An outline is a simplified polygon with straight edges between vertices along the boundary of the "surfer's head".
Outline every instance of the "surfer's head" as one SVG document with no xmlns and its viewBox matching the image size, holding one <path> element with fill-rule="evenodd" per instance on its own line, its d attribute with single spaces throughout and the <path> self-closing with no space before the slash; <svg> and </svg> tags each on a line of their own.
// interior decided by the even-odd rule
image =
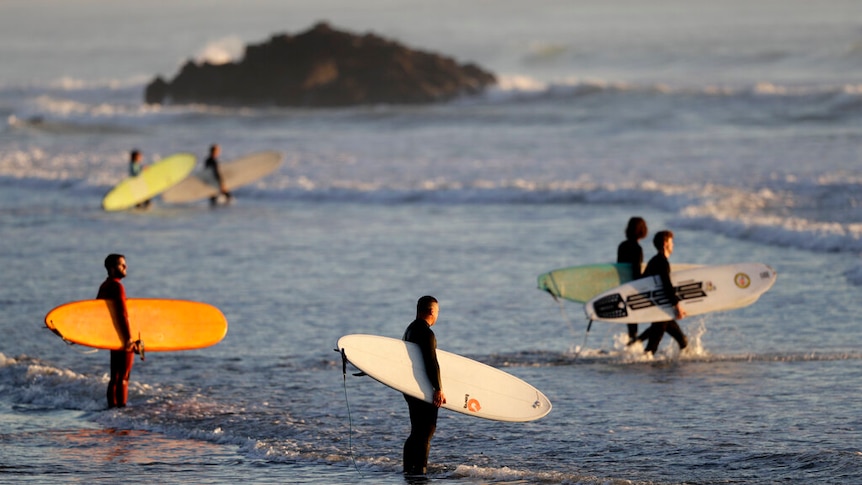
<svg viewBox="0 0 862 485">
<path fill-rule="evenodd" d="M 434 296 L 427 295 L 420 298 L 417 303 L 417 319 L 424 319 L 429 325 L 433 325 L 437 319 L 439 308 L 438 300 Z"/>
<path fill-rule="evenodd" d="M 643 218 L 639 217 L 630 218 L 625 232 L 627 240 L 638 240 L 647 236 L 648 232 L 647 224 Z"/>
<path fill-rule="evenodd" d="M 122 278 L 126 276 L 126 267 L 125 255 L 113 253 L 107 256 L 104 262 L 104 264 L 109 276 L 118 278 Z"/>
<path fill-rule="evenodd" d="M 217 144 L 212 144 L 209 149 L 209 153 L 211 157 L 218 157 L 220 153 L 220 146 Z"/>
<path fill-rule="evenodd" d="M 670 245 L 670 251 L 666 253 L 669 255 L 673 248 L 672 244 L 674 235 L 672 231 L 668 230 L 664 230 L 658 232 L 654 235 L 653 242 L 655 248 L 660 252 L 666 252 L 668 245 Z"/>
<path fill-rule="evenodd" d="M 132 162 L 136 162 L 140 161 L 141 157 L 141 153 L 138 149 L 133 149 L 130 153 L 130 161 Z"/>
</svg>

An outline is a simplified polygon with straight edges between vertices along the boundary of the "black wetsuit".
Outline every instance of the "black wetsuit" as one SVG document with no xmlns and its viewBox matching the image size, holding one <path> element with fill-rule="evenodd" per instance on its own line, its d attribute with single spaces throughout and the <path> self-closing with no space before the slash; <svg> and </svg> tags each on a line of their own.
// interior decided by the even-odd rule
<svg viewBox="0 0 862 485">
<path fill-rule="evenodd" d="M 224 187 L 223 179 L 218 163 L 217 159 L 213 156 L 209 156 L 204 163 L 204 169 L 211 170 L 220 189 Z M 218 196 L 214 196 L 210 198 L 211 205 L 217 203 Z M 226 198 L 230 199 L 231 195 L 229 191 L 225 191 L 221 193 L 226 196 Z"/>
<path fill-rule="evenodd" d="M 218 162 L 216 158 L 212 156 L 210 156 L 205 160 L 204 165 L 205 169 L 211 170 L 213 173 L 217 183 L 221 186 L 222 182 L 222 177 L 218 166 Z"/>
<path fill-rule="evenodd" d="M 641 278 L 641 266 L 643 262 L 643 251 L 637 240 L 627 239 L 618 245 L 617 258 L 617 263 L 627 263 L 632 265 L 632 279 L 635 280 Z M 637 339 L 638 324 L 627 324 L 630 341 L 633 341 Z"/>
<path fill-rule="evenodd" d="M 662 339 L 665 332 L 671 335 L 677 342 L 681 350 L 687 346 L 687 340 L 675 319 L 666 321 L 653 323 L 639 338 L 639 340 L 649 339 L 645 351 L 651 353 L 655 353 Z M 670 274 L 671 270 L 669 260 L 661 253 L 653 257 L 648 263 L 643 275 L 644 277 L 651 276 L 658 276 L 661 280 L 664 291 L 672 306 L 675 306 L 679 301 L 670 278 Z"/>
<path fill-rule="evenodd" d="M 404 473 L 414 475 L 424 475 L 426 472 L 431 440 L 435 432 L 438 413 L 438 409 L 435 405 L 405 394 L 404 397 L 408 404 L 411 426 L 411 432 L 404 445 L 403 458 Z M 440 373 L 436 355 L 436 337 L 428 324 L 423 320 L 417 319 L 410 324 L 404 333 L 403 340 L 417 344 L 422 352 L 425 370 L 435 392 L 441 389 Z"/>
</svg>

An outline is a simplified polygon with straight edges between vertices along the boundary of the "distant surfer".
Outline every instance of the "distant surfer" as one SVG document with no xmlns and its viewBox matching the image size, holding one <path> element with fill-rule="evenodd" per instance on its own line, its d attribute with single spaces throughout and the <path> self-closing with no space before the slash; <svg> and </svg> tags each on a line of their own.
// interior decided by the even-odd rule
<svg viewBox="0 0 862 485">
<path fill-rule="evenodd" d="M 403 470 L 406 475 L 426 475 L 431 440 L 435 432 L 439 407 L 447 401 L 443 392 L 436 352 L 436 338 L 431 328 L 438 321 L 439 305 L 436 298 L 427 295 L 420 298 L 417 303 L 416 319 L 408 326 L 402 340 L 417 344 L 421 349 L 425 371 L 433 388 L 433 404 L 404 394 L 408 404 L 411 426 L 411 432 L 404 445 L 403 456 Z"/>
<path fill-rule="evenodd" d="M 142 162 L 142 155 L 140 151 L 134 148 L 130 153 L 129 170 L 129 176 L 136 177 L 141 174 L 144 169 Z M 138 208 L 144 209 L 149 207 L 151 200 L 147 200 L 136 205 L 135 207 Z"/>
<path fill-rule="evenodd" d="M 626 240 L 619 244 L 617 254 L 617 263 L 627 263 L 632 265 L 632 279 L 635 280 L 641 278 L 643 258 L 643 251 L 638 241 L 647 236 L 648 232 L 647 224 L 643 218 L 639 217 L 631 217 L 628 222 L 627 227 L 625 232 Z M 628 324 L 629 345 L 636 342 L 638 334 L 638 324 Z"/>
<path fill-rule="evenodd" d="M 211 171 L 220 190 L 220 195 L 224 195 L 227 202 L 231 201 L 232 195 L 226 188 L 219 166 L 218 158 L 220 155 L 220 147 L 217 143 L 210 146 L 209 155 L 204 164 L 204 168 Z M 218 203 L 218 195 L 217 195 L 210 198 L 210 203 L 213 207 Z"/>
<path fill-rule="evenodd" d="M 673 233 L 667 229 L 655 234 L 653 243 L 658 252 L 648 263 L 642 277 L 656 276 L 660 278 L 665 295 L 670 301 L 673 306 L 676 319 L 685 319 L 686 313 L 675 291 L 670 278 L 671 270 L 669 260 L 674 248 Z M 680 350 L 686 349 L 687 339 L 675 320 L 654 323 L 637 338 L 641 341 L 648 340 L 645 352 L 654 354 L 658 348 L 665 332 L 671 335 L 678 343 Z"/>
<path fill-rule="evenodd" d="M 120 280 L 127 275 L 127 266 L 125 257 L 120 254 L 109 254 L 103 262 L 108 274 L 106 279 L 99 288 L 97 298 L 112 301 L 114 305 L 116 316 L 119 320 L 118 330 L 122 333 L 125 350 L 110 350 L 110 378 L 107 390 L 107 396 L 108 408 L 125 407 L 127 402 L 128 390 L 128 383 L 134 360 L 136 345 L 132 338 L 126 302 L 126 295 L 124 287 Z"/>
</svg>

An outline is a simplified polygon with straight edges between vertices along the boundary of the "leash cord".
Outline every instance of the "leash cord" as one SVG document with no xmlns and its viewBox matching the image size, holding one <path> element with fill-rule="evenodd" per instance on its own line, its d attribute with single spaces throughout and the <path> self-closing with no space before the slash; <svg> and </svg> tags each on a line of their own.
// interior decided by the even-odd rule
<svg viewBox="0 0 862 485">
<path fill-rule="evenodd" d="M 355 456 L 354 454 L 352 441 L 353 425 L 347 389 L 346 379 L 347 371 L 347 359 L 343 349 L 340 350 L 342 358 L 342 363 L 343 385 L 345 399 L 347 410 L 349 428 L 348 431 L 348 441 L 349 455 L 355 469 L 360 476 L 360 477 L 364 478 L 356 462 Z"/>
</svg>

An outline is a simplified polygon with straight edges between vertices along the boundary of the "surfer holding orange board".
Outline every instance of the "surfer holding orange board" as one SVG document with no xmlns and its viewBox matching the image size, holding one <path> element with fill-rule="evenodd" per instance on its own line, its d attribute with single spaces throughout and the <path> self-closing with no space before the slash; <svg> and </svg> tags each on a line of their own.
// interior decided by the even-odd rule
<svg viewBox="0 0 862 485">
<path fill-rule="evenodd" d="M 109 254 L 103 262 L 108 274 L 105 281 L 101 284 L 96 298 L 110 301 L 114 308 L 117 319 L 117 330 L 124 342 L 123 349 L 110 351 L 110 378 L 107 391 L 108 408 L 126 407 L 128 393 L 128 383 L 134 360 L 134 354 L 137 349 L 136 343 L 132 341 L 131 331 L 126 303 L 126 296 L 124 287 L 120 280 L 127 275 L 127 265 L 125 257 L 120 254 Z"/>
<path fill-rule="evenodd" d="M 101 285 L 96 299 L 70 302 L 52 309 L 45 317 L 45 325 L 66 342 L 111 351 L 111 376 L 107 391 L 108 407 L 125 407 L 127 400 L 128 383 L 135 353 L 139 353 L 143 361 L 145 343 L 147 351 L 173 351 L 198 349 L 214 345 L 222 340 L 227 332 L 227 320 L 218 308 L 202 302 L 166 299 L 127 299 L 121 280 L 127 275 L 127 265 L 125 257 L 119 254 L 111 254 L 105 260 L 105 267 L 109 275 Z"/>
</svg>

